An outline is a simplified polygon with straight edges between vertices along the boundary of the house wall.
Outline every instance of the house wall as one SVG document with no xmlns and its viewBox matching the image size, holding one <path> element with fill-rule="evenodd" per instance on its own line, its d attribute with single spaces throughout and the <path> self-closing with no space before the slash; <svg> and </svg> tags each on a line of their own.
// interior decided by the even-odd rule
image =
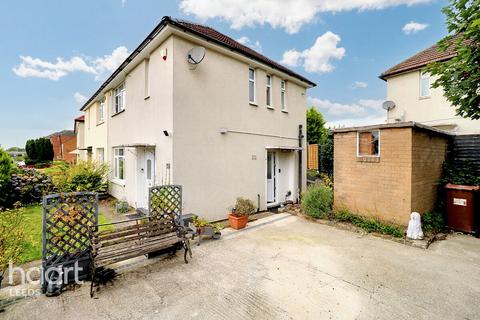
<svg viewBox="0 0 480 320">
<path fill-rule="evenodd" d="M 109 155 L 107 159 L 113 164 L 113 148 L 121 145 L 144 144 L 156 146 L 155 151 L 155 185 L 167 181 L 170 175 L 167 168 L 172 162 L 172 138 L 164 136 L 163 130 L 173 132 L 172 121 L 173 61 L 173 41 L 171 37 L 150 53 L 149 66 L 149 96 L 145 97 L 145 61 L 139 64 L 125 76 L 125 110 L 119 114 L 113 115 L 113 102 L 109 103 L 107 108 L 109 113 L 108 136 Z M 111 180 L 110 193 L 118 199 L 125 200 L 135 208 L 139 191 L 138 184 L 143 183 L 141 175 L 143 170 L 143 163 L 137 161 L 137 156 L 142 157 L 144 151 L 142 148 L 126 147 L 125 152 L 125 181 Z M 161 49 L 167 49 L 168 53 L 167 60 L 162 60 Z"/>
<path fill-rule="evenodd" d="M 448 136 L 428 133 L 424 131 L 414 130 L 413 134 L 412 157 L 412 206 L 411 211 L 415 211 L 421 213 L 429 212 L 433 209 L 437 198 L 438 184 L 442 174 L 442 165 L 446 157 L 449 140 Z"/>
<path fill-rule="evenodd" d="M 76 121 L 75 123 L 76 143 L 76 148 L 78 151 L 77 160 L 81 160 L 85 158 L 86 156 L 85 151 L 79 149 L 83 149 L 85 144 L 85 126 L 84 121 Z"/>
<path fill-rule="evenodd" d="M 414 121 L 449 131 L 453 130 L 453 126 L 447 126 L 455 123 L 458 127 L 455 132 L 459 134 L 480 133 L 480 120 L 473 120 L 465 119 L 455 115 L 455 110 L 444 96 L 442 88 L 430 88 L 430 98 L 420 98 L 420 69 L 409 73 L 397 75 L 387 79 L 387 99 L 395 102 L 396 107 L 388 112 L 388 122 L 395 122 L 395 118 L 400 116 L 401 112 L 405 112 L 405 121 Z"/>
<path fill-rule="evenodd" d="M 111 110 L 107 106 L 113 102 L 110 94 L 105 95 L 104 122 L 99 122 L 98 106 L 101 104 L 97 101 L 93 102 L 89 108 L 85 111 L 84 132 L 84 137 L 83 148 L 91 147 L 92 151 L 90 155 L 90 160 L 99 161 L 98 149 L 103 148 L 104 152 L 104 159 L 107 159 L 110 154 L 107 147 L 108 139 L 108 134 L 107 132 L 111 114 Z M 86 150 L 81 153 L 81 160 L 88 160 L 88 154 Z"/>
<path fill-rule="evenodd" d="M 412 128 L 391 128 L 387 129 L 380 129 L 380 158 L 371 158 L 357 157 L 357 131 L 334 133 L 334 208 L 347 208 L 354 213 L 375 218 L 394 223 L 404 225 L 408 224 L 412 200 L 411 186 L 412 182 Z"/>
<path fill-rule="evenodd" d="M 62 160 L 70 163 L 74 163 L 76 159 L 76 154 L 70 154 L 70 152 L 75 150 L 77 145 L 76 135 L 57 135 L 55 136 L 51 136 L 50 139 L 53 146 L 54 154 L 54 160 Z"/>
<path fill-rule="evenodd" d="M 257 106 L 249 105 L 248 90 L 248 74 L 249 64 L 226 55 L 207 46 L 206 56 L 194 71 L 186 60 L 187 52 L 193 47 L 204 43 L 194 43 L 178 37 L 174 37 L 173 110 L 173 179 L 174 183 L 183 185 L 184 213 L 192 212 L 210 220 L 225 219 L 229 208 L 234 204 L 236 198 L 241 196 L 253 200 L 257 205 L 257 196 L 260 195 L 260 210 L 266 209 L 266 146 L 298 146 L 298 126 L 302 123 L 305 131 L 306 111 L 306 101 L 305 88 L 292 82 L 287 82 L 287 112 L 280 111 L 280 75 L 273 71 L 273 110 L 267 109 L 265 88 L 266 78 L 266 68 L 253 64 L 257 69 L 256 78 Z M 305 187 L 306 175 L 306 154 L 303 150 L 302 182 Z M 225 134 L 220 134 L 220 128 L 245 132 L 241 133 L 229 132 Z M 298 163 L 296 151 L 290 151 L 294 163 Z M 298 169 L 296 165 L 294 180 L 298 179 Z M 276 135 L 289 138 L 272 137 L 266 135 Z M 296 199 L 297 190 L 291 190 Z"/>
</svg>

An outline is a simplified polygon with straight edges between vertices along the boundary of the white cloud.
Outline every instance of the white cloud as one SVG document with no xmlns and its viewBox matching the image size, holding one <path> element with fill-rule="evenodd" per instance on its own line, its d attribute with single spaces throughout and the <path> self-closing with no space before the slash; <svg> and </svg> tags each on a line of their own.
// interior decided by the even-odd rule
<svg viewBox="0 0 480 320">
<path fill-rule="evenodd" d="M 82 104 L 86 102 L 88 98 L 80 93 L 79 92 L 75 92 L 73 96 L 75 100 L 78 104 Z"/>
<path fill-rule="evenodd" d="M 352 116 L 360 116 L 369 114 L 374 113 L 382 112 L 382 104 L 384 100 L 378 99 L 361 99 L 354 103 L 349 104 L 345 104 L 333 102 L 312 97 L 308 97 L 307 102 L 309 106 L 313 106 L 317 108 L 328 117 L 328 116 L 335 117 L 347 115 L 351 117 Z"/>
<path fill-rule="evenodd" d="M 367 88 L 368 86 L 369 85 L 365 82 L 360 81 L 356 81 L 352 84 L 352 88 L 356 89 L 359 88 Z"/>
<path fill-rule="evenodd" d="M 92 58 L 75 56 L 67 60 L 61 57 L 58 57 L 55 62 L 50 62 L 28 56 L 20 56 L 21 62 L 18 66 L 11 69 L 17 76 L 24 77 L 31 77 L 44 78 L 56 81 L 73 72 L 82 72 L 95 75 L 95 80 L 101 80 L 106 74 L 115 70 L 121 62 L 123 62 L 128 55 L 128 49 L 122 46 L 113 50 L 112 54 L 99 58 Z"/>
<path fill-rule="evenodd" d="M 127 2 L 127 0 L 121 0 L 121 7 L 124 8 Z"/>
<path fill-rule="evenodd" d="M 406 35 L 414 34 L 428 27 L 428 24 L 417 23 L 417 22 L 412 21 L 408 23 L 402 28 L 402 30 Z"/>
<path fill-rule="evenodd" d="M 418 4 L 431 2 L 433 0 L 282 0 L 281 5 L 278 1 L 272 0 L 180 0 L 179 7 L 182 12 L 189 15 L 193 15 L 204 21 L 209 19 L 220 18 L 230 23 L 232 29 L 240 29 L 243 27 L 252 27 L 256 25 L 263 25 L 267 24 L 274 28 L 281 28 L 290 34 L 297 33 L 303 25 L 315 21 L 317 14 L 323 12 L 335 12 L 357 10 L 361 11 L 366 10 L 378 10 L 394 6 L 405 5 L 409 6 Z"/>
<path fill-rule="evenodd" d="M 335 68 L 330 62 L 331 59 L 341 60 L 345 54 L 345 48 L 341 47 L 337 47 L 341 39 L 338 35 L 337 35 L 329 31 L 317 38 L 313 46 L 300 52 L 294 49 L 284 52 L 281 63 L 293 67 L 301 64 L 307 72 L 314 73 L 322 73 L 331 71 Z"/>
<path fill-rule="evenodd" d="M 111 73 L 128 57 L 129 53 L 127 47 L 121 46 L 113 50 L 114 51 L 109 55 L 104 55 L 103 57 L 97 58 L 92 62 L 94 66 L 96 71 L 96 80 L 100 80 L 110 73 Z"/>
<path fill-rule="evenodd" d="M 262 47 L 259 41 L 252 42 L 248 37 L 244 36 L 243 36 L 240 38 L 235 40 L 241 44 L 251 48 L 252 49 L 260 53 L 262 52 Z"/>
</svg>

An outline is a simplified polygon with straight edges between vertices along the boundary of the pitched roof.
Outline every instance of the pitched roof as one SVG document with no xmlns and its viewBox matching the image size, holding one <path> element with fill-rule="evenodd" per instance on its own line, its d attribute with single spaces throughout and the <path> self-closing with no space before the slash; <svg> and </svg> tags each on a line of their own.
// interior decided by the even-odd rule
<svg viewBox="0 0 480 320">
<path fill-rule="evenodd" d="M 436 44 L 424 50 L 405 60 L 383 72 L 379 77 L 383 80 L 386 80 L 387 78 L 397 74 L 422 68 L 430 63 L 438 61 L 444 61 L 449 59 L 456 55 L 455 49 L 454 45 L 449 46 L 446 51 L 441 52 Z M 457 37 L 455 36 L 452 40 L 453 40 Z"/>
<path fill-rule="evenodd" d="M 84 122 L 85 121 L 85 117 L 86 116 L 82 115 L 77 117 L 73 120 L 80 122 Z"/>
<path fill-rule="evenodd" d="M 53 133 L 48 136 L 50 139 L 50 137 L 59 136 L 75 136 L 75 134 L 73 130 L 64 130 L 57 132 Z"/>
<path fill-rule="evenodd" d="M 87 101 L 85 103 L 80 110 L 83 111 L 102 90 L 138 55 L 159 33 L 166 25 L 171 25 L 193 34 L 206 40 L 222 46 L 241 54 L 251 59 L 265 64 L 273 68 L 285 73 L 306 83 L 311 86 L 316 86 L 315 83 L 274 61 L 266 57 L 252 49 L 242 44 L 210 27 L 180 19 L 174 19 L 168 16 L 164 16 L 161 21 L 152 31 L 140 44 L 125 60 Z"/>
</svg>

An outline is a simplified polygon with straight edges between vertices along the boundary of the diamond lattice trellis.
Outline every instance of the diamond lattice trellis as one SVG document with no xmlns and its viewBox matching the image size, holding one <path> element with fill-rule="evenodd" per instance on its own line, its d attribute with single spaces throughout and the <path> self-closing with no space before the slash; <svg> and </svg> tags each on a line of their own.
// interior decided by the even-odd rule
<svg viewBox="0 0 480 320">
<path fill-rule="evenodd" d="M 167 185 L 163 186 L 158 186 L 150 188 L 149 193 L 149 216 L 154 219 L 173 219 L 178 224 L 181 218 L 182 206 L 182 186 L 178 185 Z"/>
<path fill-rule="evenodd" d="M 98 224 L 98 194 L 86 192 L 79 192 L 75 193 L 56 194 L 45 196 L 43 200 L 43 259 L 42 264 L 45 273 L 51 267 L 55 267 L 59 266 L 68 267 L 73 266 L 77 261 L 84 266 L 84 271 L 88 273 L 88 269 L 86 267 L 89 263 L 89 228 L 94 231 Z M 86 278 L 89 274 L 84 274 Z"/>
</svg>

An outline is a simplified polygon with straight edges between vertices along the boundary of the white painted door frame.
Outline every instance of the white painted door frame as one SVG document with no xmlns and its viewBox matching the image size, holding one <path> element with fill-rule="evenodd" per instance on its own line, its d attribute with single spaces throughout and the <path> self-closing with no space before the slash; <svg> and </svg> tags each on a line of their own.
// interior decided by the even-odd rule
<svg viewBox="0 0 480 320">
<path fill-rule="evenodd" d="M 278 188 L 278 177 L 277 173 L 278 163 L 278 157 L 276 151 L 267 150 L 266 169 L 267 170 L 266 177 L 266 186 L 267 184 L 266 192 L 267 206 L 273 206 L 278 204 L 278 196 L 277 192 Z"/>
</svg>

